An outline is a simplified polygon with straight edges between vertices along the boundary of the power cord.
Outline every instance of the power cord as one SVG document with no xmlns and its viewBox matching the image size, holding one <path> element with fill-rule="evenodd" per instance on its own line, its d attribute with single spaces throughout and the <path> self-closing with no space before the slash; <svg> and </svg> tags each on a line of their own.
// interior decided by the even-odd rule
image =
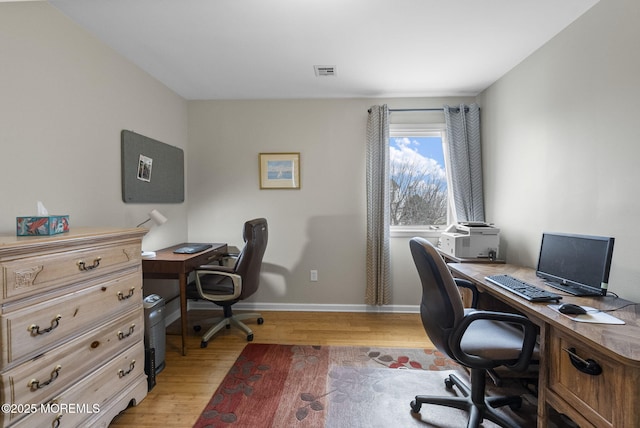
<svg viewBox="0 0 640 428">
<path fill-rule="evenodd" d="M 611 309 L 604 309 L 598 310 L 601 312 L 611 312 L 619 310 L 627 307 L 630 306 L 638 305 L 638 303 L 629 303 L 627 304 L 626 304 L 617 308 Z"/>
</svg>

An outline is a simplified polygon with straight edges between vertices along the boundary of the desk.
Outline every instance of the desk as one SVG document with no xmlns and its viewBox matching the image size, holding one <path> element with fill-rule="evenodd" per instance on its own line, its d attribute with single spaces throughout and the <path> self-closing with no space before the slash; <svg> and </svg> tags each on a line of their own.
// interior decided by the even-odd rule
<svg viewBox="0 0 640 428">
<path fill-rule="evenodd" d="M 563 295 L 562 303 L 572 303 L 603 309 L 619 308 L 630 302 L 612 297 L 582 297 L 570 296 L 544 285 L 541 279 L 537 278 L 533 269 L 506 264 L 471 264 L 456 263 L 448 265 L 454 276 L 467 279 L 474 283 L 482 294 L 491 296 L 526 316 L 539 326 L 541 354 L 538 405 L 538 427 L 546 427 L 550 408 L 567 415 L 582 427 L 640 427 L 640 412 L 636 411 L 640 395 L 640 306 L 630 306 L 609 314 L 626 321 L 625 325 L 594 324 L 577 322 L 548 307 L 548 303 L 531 303 L 486 281 L 483 277 L 498 274 L 509 274 L 530 283 Z M 602 375 L 592 375 L 581 372 L 573 366 L 566 349 L 574 348 L 576 354 L 582 358 L 595 360 L 602 368 Z"/>
<path fill-rule="evenodd" d="M 209 263 L 213 260 L 218 259 L 227 252 L 227 244 L 219 243 L 214 243 L 211 248 L 201 252 L 193 254 L 177 254 L 173 253 L 174 250 L 188 244 L 182 243 L 157 251 L 155 257 L 147 257 L 143 258 L 142 263 L 143 277 L 151 279 L 179 279 L 180 297 L 181 331 L 182 339 L 182 354 L 186 356 L 187 316 L 187 305 L 186 290 L 188 275 L 199 266 Z"/>
</svg>

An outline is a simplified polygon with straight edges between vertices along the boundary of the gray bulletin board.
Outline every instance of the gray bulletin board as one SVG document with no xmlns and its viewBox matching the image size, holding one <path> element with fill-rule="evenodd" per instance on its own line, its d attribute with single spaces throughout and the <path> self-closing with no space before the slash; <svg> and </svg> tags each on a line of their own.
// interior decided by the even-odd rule
<svg viewBox="0 0 640 428">
<path fill-rule="evenodd" d="M 184 202 L 184 153 L 182 149 L 169 145 L 124 129 L 121 133 L 122 172 L 122 197 L 124 203 L 179 203 Z"/>
</svg>

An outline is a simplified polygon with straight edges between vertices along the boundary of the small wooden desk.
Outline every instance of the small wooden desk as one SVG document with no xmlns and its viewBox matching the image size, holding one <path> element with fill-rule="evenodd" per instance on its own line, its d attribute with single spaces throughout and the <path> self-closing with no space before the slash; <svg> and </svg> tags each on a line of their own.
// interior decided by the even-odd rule
<svg viewBox="0 0 640 428">
<path fill-rule="evenodd" d="M 498 300 L 507 306 L 525 315 L 540 327 L 540 346 L 541 350 L 538 405 L 538 427 L 546 427 L 550 408 L 567 415 L 582 427 L 640 427 L 640 412 L 636 411 L 640 388 L 640 306 L 630 306 L 608 313 L 625 321 L 626 325 L 597 324 L 577 322 L 549 307 L 547 303 L 532 303 L 486 281 L 485 276 L 500 274 L 509 274 L 520 279 L 563 296 L 561 303 L 572 303 L 604 310 L 619 308 L 631 302 L 611 296 L 601 297 L 578 297 L 569 295 L 545 285 L 541 279 L 537 278 L 533 269 L 507 264 L 488 264 L 457 263 L 448 265 L 454 276 L 470 280 L 477 286 L 480 292 Z M 586 374 L 574 367 L 567 351 L 572 349 L 582 359 L 596 361 L 603 368 L 600 375 Z"/>
<path fill-rule="evenodd" d="M 180 291 L 180 304 L 182 347 L 182 355 L 186 355 L 187 319 L 187 306 L 186 289 L 188 276 L 190 272 L 194 271 L 197 267 L 218 259 L 227 252 L 227 244 L 223 243 L 213 243 L 211 248 L 201 252 L 193 254 L 176 254 L 172 251 L 189 244 L 183 243 L 157 251 L 155 257 L 144 257 L 142 263 L 143 277 L 151 279 L 178 279 Z"/>
</svg>

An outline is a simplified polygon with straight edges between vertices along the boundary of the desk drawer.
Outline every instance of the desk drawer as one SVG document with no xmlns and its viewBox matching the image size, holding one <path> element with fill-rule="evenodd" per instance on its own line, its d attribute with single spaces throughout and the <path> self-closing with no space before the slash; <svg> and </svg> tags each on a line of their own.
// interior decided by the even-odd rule
<svg viewBox="0 0 640 428">
<path fill-rule="evenodd" d="M 549 351 L 549 389 L 575 410 L 577 414 L 583 417 L 597 427 L 640 427 L 640 414 L 636 410 L 635 400 L 640 396 L 640 370 L 612 359 L 584 343 L 552 329 Z M 580 370 L 573 365 L 567 350 L 571 351 L 584 360 L 596 363 L 601 369 L 601 374 L 589 374 Z"/>
<path fill-rule="evenodd" d="M 142 280 L 139 271 L 135 269 L 126 275 L 115 277 L 105 282 L 98 281 L 88 288 L 1 315 L 0 335 L 2 339 L 2 357 L 0 367 L 5 368 L 18 364 L 25 359 L 42 353 L 64 340 L 96 326 L 118 313 L 124 313 L 142 304 Z"/>
<path fill-rule="evenodd" d="M 118 245 L 72 249 L 68 251 L 7 261 L 0 263 L 0 288 L 2 292 L 0 298 L 2 302 L 13 300 L 49 290 L 78 281 L 82 281 L 94 278 L 101 275 L 131 266 L 139 265 L 141 259 L 140 246 L 136 244 L 122 244 Z"/>
</svg>

